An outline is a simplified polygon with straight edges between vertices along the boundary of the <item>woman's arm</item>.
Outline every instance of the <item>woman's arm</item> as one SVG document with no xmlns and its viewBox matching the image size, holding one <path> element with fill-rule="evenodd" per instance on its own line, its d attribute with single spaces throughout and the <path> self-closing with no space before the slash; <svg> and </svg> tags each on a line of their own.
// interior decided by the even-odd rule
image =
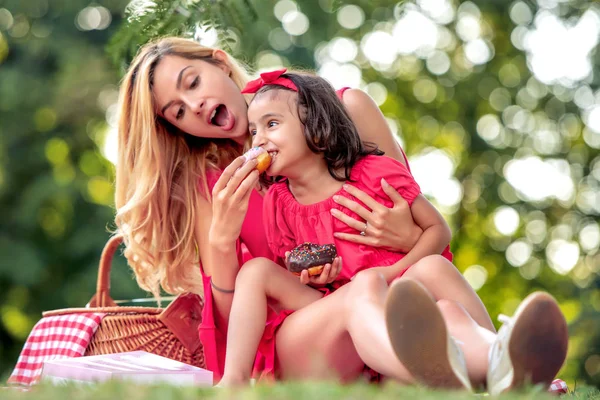
<svg viewBox="0 0 600 400">
<path fill-rule="evenodd" d="M 212 289 L 215 311 L 215 324 L 222 332 L 226 332 L 234 293 L 228 293 L 215 289 L 215 287 L 228 291 L 234 289 L 235 281 L 240 267 L 237 256 L 236 245 L 247 210 L 251 192 L 258 181 L 258 172 L 255 168 L 257 162 L 253 160 L 242 166 L 244 159 L 238 158 L 226 168 L 214 187 L 212 193 L 212 205 L 206 199 L 201 198 L 199 208 L 199 217 L 195 232 L 199 245 L 200 258 L 205 275 L 210 276 L 213 283 Z"/>
<path fill-rule="evenodd" d="M 344 197 L 340 198 L 339 204 L 358 214 L 363 220 L 355 220 L 342 213 L 332 214 L 347 225 L 361 233 L 367 222 L 368 227 L 365 237 L 357 234 L 340 233 L 336 234 L 337 238 L 360 244 L 368 245 L 406 253 L 413 248 L 423 231 L 414 221 L 408 204 L 393 187 L 382 181 L 382 189 L 394 203 L 391 208 L 385 207 L 359 189 L 350 186 L 347 191 L 363 203 L 367 208 Z M 344 92 L 342 100 L 355 125 L 362 140 L 374 143 L 390 157 L 406 165 L 406 161 L 403 151 L 395 139 L 382 113 L 369 95 L 358 89 L 349 89 Z"/>
<path fill-rule="evenodd" d="M 448 246 L 451 238 L 451 231 L 444 219 L 437 210 L 422 194 L 415 198 L 411 208 L 413 217 L 417 224 L 423 229 L 423 233 L 413 248 L 401 260 L 390 266 L 371 268 L 382 273 L 388 283 L 395 279 L 399 273 L 411 265 L 428 255 L 439 254 Z"/>
<path fill-rule="evenodd" d="M 424 231 L 414 221 L 410 207 L 404 198 L 390 185 L 382 178 L 381 185 L 383 190 L 393 203 L 392 209 L 379 203 L 363 191 L 349 184 L 344 187 L 346 191 L 366 205 L 368 209 L 344 196 L 337 197 L 334 201 L 359 215 L 364 221 L 358 221 L 338 210 L 332 209 L 332 215 L 359 232 L 365 231 L 365 235 L 338 232 L 334 233 L 335 238 L 398 252 L 408 253 L 414 246 Z"/>
</svg>

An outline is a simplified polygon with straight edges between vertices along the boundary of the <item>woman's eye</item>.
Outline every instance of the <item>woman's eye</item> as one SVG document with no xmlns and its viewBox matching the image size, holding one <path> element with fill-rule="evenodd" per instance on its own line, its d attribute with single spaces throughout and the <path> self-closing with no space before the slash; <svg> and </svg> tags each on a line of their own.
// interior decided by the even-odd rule
<svg viewBox="0 0 600 400">
<path fill-rule="evenodd" d="M 190 89 L 193 89 L 197 87 L 199 82 L 199 77 L 197 77 L 191 82 L 190 87 Z"/>
<path fill-rule="evenodd" d="M 272 127 L 276 126 L 279 124 L 275 121 L 269 121 L 268 124 L 267 124 L 269 128 Z"/>
<path fill-rule="evenodd" d="M 250 134 L 251 136 L 255 136 L 257 134 L 257 130 L 250 130 Z"/>
<path fill-rule="evenodd" d="M 181 106 L 178 110 L 176 114 L 176 120 L 178 120 L 182 118 L 184 114 L 183 106 Z"/>
</svg>

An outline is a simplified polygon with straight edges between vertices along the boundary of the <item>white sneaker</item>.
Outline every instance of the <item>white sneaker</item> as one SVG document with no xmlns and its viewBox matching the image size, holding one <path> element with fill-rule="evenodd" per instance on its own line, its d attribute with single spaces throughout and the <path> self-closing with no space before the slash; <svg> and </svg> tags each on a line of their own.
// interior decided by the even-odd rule
<svg viewBox="0 0 600 400">
<path fill-rule="evenodd" d="M 566 322 L 554 298 L 547 293 L 537 292 L 527 297 L 520 305 L 512 318 L 501 315 L 499 319 L 503 324 L 499 331 L 495 341 L 490 348 L 487 381 L 488 392 L 492 395 L 497 395 L 509 389 L 520 387 L 526 384 L 536 384 L 540 383 L 549 386 L 561 367 L 566 357 L 568 342 L 568 335 Z"/>
<path fill-rule="evenodd" d="M 448 334 L 445 322 L 435 301 L 426 289 L 419 283 L 413 280 L 403 278 L 393 283 L 389 290 L 385 306 L 385 315 L 388 332 L 392 346 L 398 358 L 416 380 L 430 387 L 449 388 L 462 388 L 472 391 L 462 349 L 454 339 Z"/>
</svg>

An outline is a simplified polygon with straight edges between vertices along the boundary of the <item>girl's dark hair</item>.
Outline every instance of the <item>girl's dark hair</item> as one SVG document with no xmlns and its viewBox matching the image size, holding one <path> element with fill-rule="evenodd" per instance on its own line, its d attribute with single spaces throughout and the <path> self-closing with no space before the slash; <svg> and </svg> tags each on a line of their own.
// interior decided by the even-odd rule
<svg viewBox="0 0 600 400">
<path fill-rule="evenodd" d="M 316 154 L 323 154 L 330 174 L 335 179 L 339 181 L 350 180 L 350 171 L 357 161 L 367 155 L 384 155 L 383 151 L 379 150 L 375 144 L 367 142 L 362 142 L 355 126 L 333 87 L 324 79 L 315 75 L 292 73 L 286 73 L 281 76 L 289 79 L 297 86 L 297 111 L 301 122 L 304 128 L 303 132 L 309 149 Z M 256 96 L 272 90 L 292 90 L 279 85 L 266 85 L 257 91 Z"/>
</svg>

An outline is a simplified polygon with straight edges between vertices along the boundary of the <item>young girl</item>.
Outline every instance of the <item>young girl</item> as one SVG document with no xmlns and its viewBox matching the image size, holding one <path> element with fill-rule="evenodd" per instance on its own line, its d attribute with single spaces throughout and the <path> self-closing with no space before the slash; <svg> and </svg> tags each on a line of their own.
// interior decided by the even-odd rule
<svg viewBox="0 0 600 400">
<path fill-rule="evenodd" d="M 277 179 L 265 196 L 263 216 L 269 247 L 284 263 L 289 251 L 304 241 L 319 244 L 335 243 L 339 255 L 332 264 L 325 266 L 324 274 L 343 263 L 340 274 L 328 288 L 313 289 L 304 285 L 289 273 L 270 260 L 258 259 L 244 266 L 238 275 L 231 313 L 223 385 L 247 382 L 257 348 L 264 344 L 260 336 L 272 336 L 275 327 L 264 327 L 268 299 L 276 300 L 286 311 L 281 318 L 316 301 L 361 274 L 381 274 L 387 283 L 399 277 L 414 279 L 428 289 L 436 300 L 450 300 L 460 303 L 479 325 L 493 332 L 493 325 L 479 298 L 452 264 L 433 255 L 442 253 L 449 261 L 450 230 L 441 216 L 421 194 L 418 185 L 404 165 L 381 154 L 376 148 L 362 143 L 352 122 L 331 86 L 324 79 L 314 76 L 286 73 L 282 70 L 264 74 L 259 79 L 248 84 L 243 93 L 257 93 L 248 108 L 249 130 L 254 137 L 253 145 L 263 147 L 273 158 L 266 174 Z M 450 336 L 439 332 L 446 331 L 440 315 L 433 315 L 435 328 L 428 330 L 425 325 L 408 347 L 397 341 L 403 318 L 414 318 L 406 312 L 417 304 L 425 304 L 429 313 L 433 312 L 429 293 L 414 281 L 412 286 L 401 285 L 388 295 L 388 329 L 397 333 L 389 337 L 399 359 L 414 377 L 428 384 L 438 386 L 471 388 L 468 374 L 461 350 Z M 423 234 L 407 254 L 336 240 L 333 233 L 339 231 L 352 232 L 352 228 L 342 226 L 334 214 L 343 212 L 335 201 L 339 197 L 353 198 L 345 190 L 348 181 L 384 205 L 390 202 L 383 192 L 377 189 L 379 183 L 393 186 L 410 205 L 414 220 L 423 230 Z M 446 353 L 427 364 L 427 352 L 418 351 L 428 346 L 430 353 Z M 432 375 L 429 368 L 436 368 L 436 373 Z"/>
</svg>

